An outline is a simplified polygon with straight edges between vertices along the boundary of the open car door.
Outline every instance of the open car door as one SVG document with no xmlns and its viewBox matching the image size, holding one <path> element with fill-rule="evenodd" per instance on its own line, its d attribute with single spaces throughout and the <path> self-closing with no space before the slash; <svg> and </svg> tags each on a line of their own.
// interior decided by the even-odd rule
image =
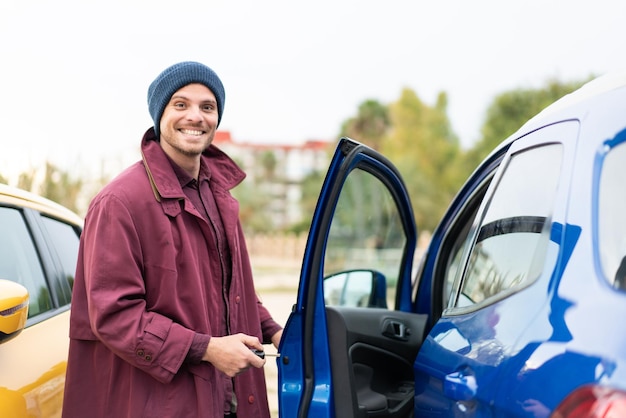
<svg viewBox="0 0 626 418">
<path fill-rule="evenodd" d="M 281 356 L 278 361 L 279 381 L 279 408 L 281 417 L 413 417 L 414 385 L 413 364 L 423 339 L 427 315 L 411 313 L 411 278 L 417 235 L 412 209 L 403 181 L 394 166 L 378 152 L 345 137 L 339 142 L 323 185 L 313 218 L 304 256 L 296 303 L 285 327 L 280 348 Z"/>
</svg>

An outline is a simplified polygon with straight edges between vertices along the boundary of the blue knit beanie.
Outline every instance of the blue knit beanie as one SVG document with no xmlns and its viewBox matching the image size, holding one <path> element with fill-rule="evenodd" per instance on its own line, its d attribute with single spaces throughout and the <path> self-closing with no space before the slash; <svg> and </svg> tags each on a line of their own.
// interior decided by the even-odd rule
<svg viewBox="0 0 626 418">
<path fill-rule="evenodd" d="M 172 95 L 181 88 L 192 83 L 197 83 L 202 84 L 211 90 L 215 97 L 217 102 L 218 118 L 218 126 L 221 121 L 224 107 L 225 95 L 224 88 L 221 81 L 215 72 L 208 67 L 200 63 L 187 61 L 175 64 L 164 70 L 149 86 L 147 100 L 148 100 L 149 112 L 153 120 L 157 139 L 161 138 L 159 127 L 162 114 Z"/>
</svg>

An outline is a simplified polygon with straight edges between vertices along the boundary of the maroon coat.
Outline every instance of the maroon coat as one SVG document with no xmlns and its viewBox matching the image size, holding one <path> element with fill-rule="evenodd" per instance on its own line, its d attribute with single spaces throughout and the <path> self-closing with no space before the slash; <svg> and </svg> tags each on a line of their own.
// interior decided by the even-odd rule
<svg viewBox="0 0 626 418">
<path fill-rule="evenodd" d="M 117 417 L 222 417 L 224 412 L 224 394 L 219 380 L 225 376 L 208 362 L 193 364 L 185 359 L 196 332 L 209 335 L 218 328 L 221 308 L 217 298 L 222 298 L 221 278 L 212 277 L 207 251 L 207 238 L 212 232 L 209 225 L 187 199 L 167 158 L 150 129 L 142 141 L 143 160 L 129 167 L 101 191 L 93 200 L 86 216 L 73 292 L 70 328 L 70 349 L 63 412 L 64 417 Z M 266 343 L 280 329 L 257 298 L 242 229 L 238 219 L 238 204 L 228 191 L 242 181 L 245 174 L 223 153 L 212 145 L 203 155 L 212 172 L 211 187 L 222 216 L 232 260 L 232 279 L 227 304 L 232 335 L 239 332 L 255 336 Z M 270 417 L 263 369 L 251 368 L 234 379 L 240 417 Z"/>
</svg>

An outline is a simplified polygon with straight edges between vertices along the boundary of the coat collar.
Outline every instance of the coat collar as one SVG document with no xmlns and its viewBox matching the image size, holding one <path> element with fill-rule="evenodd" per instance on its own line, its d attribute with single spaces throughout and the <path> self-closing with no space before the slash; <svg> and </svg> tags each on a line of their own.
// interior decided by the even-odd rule
<svg viewBox="0 0 626 418">
<path fill-rule="evenodd" d="M 141 148 L 142 159 L 152 187 L 153 192 L 157 201 L 161 202 L 166 199 L 180 200 L 186 198 L 177 177 L 166 155 L 157 141 L 153 127 L 147 130 L 142 139 Z M 211 181 L 212 187 L 229 190 L 235 187 L 245 178 L 245 174 L 230 157 L 214 145 L 210 145 L 203 153 L 202 157 L 211 170 Z"/>
</svg>

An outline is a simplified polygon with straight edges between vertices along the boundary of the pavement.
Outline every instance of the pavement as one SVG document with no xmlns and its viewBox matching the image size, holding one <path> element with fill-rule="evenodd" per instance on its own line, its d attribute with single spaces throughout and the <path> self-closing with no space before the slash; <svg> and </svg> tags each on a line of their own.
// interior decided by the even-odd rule
<svg viewBox="0 0 626 418">
<path fill-rule="evenodd" d="M 278 323 L 284 326 L 286 322 L 292 307 L 296 300 L 296 294 L 295 290 L 291 291 L 282 291 L 259 291 L 259 296 L 264 304 Z M 268 400 L 272 418 L 278 418 L 278 376 L 277 363 L 278 359 L 268 356 L 264 369 L 266 377 Z M 275 353 L 276 349 L 271 345 L 266 347 L 266 352 L 271 353 Z"/>
<path fill-rule="evenodd" d="M 292 306 L 296 301 L 300 270 L 300 260 L 284 260 L 251 258 L 254 274 L 255 286 L 260 299 L 272 315 L 276 322 L 284 326 L 291 311 Z M 277 359 L 268 357 L 264 368 L 266 380 L 269 406 L 272 418 L 278 418 L 278 380 Z M 273 346 L 267 346 L 267 352 L 277 352 Z"/>
</svg>

